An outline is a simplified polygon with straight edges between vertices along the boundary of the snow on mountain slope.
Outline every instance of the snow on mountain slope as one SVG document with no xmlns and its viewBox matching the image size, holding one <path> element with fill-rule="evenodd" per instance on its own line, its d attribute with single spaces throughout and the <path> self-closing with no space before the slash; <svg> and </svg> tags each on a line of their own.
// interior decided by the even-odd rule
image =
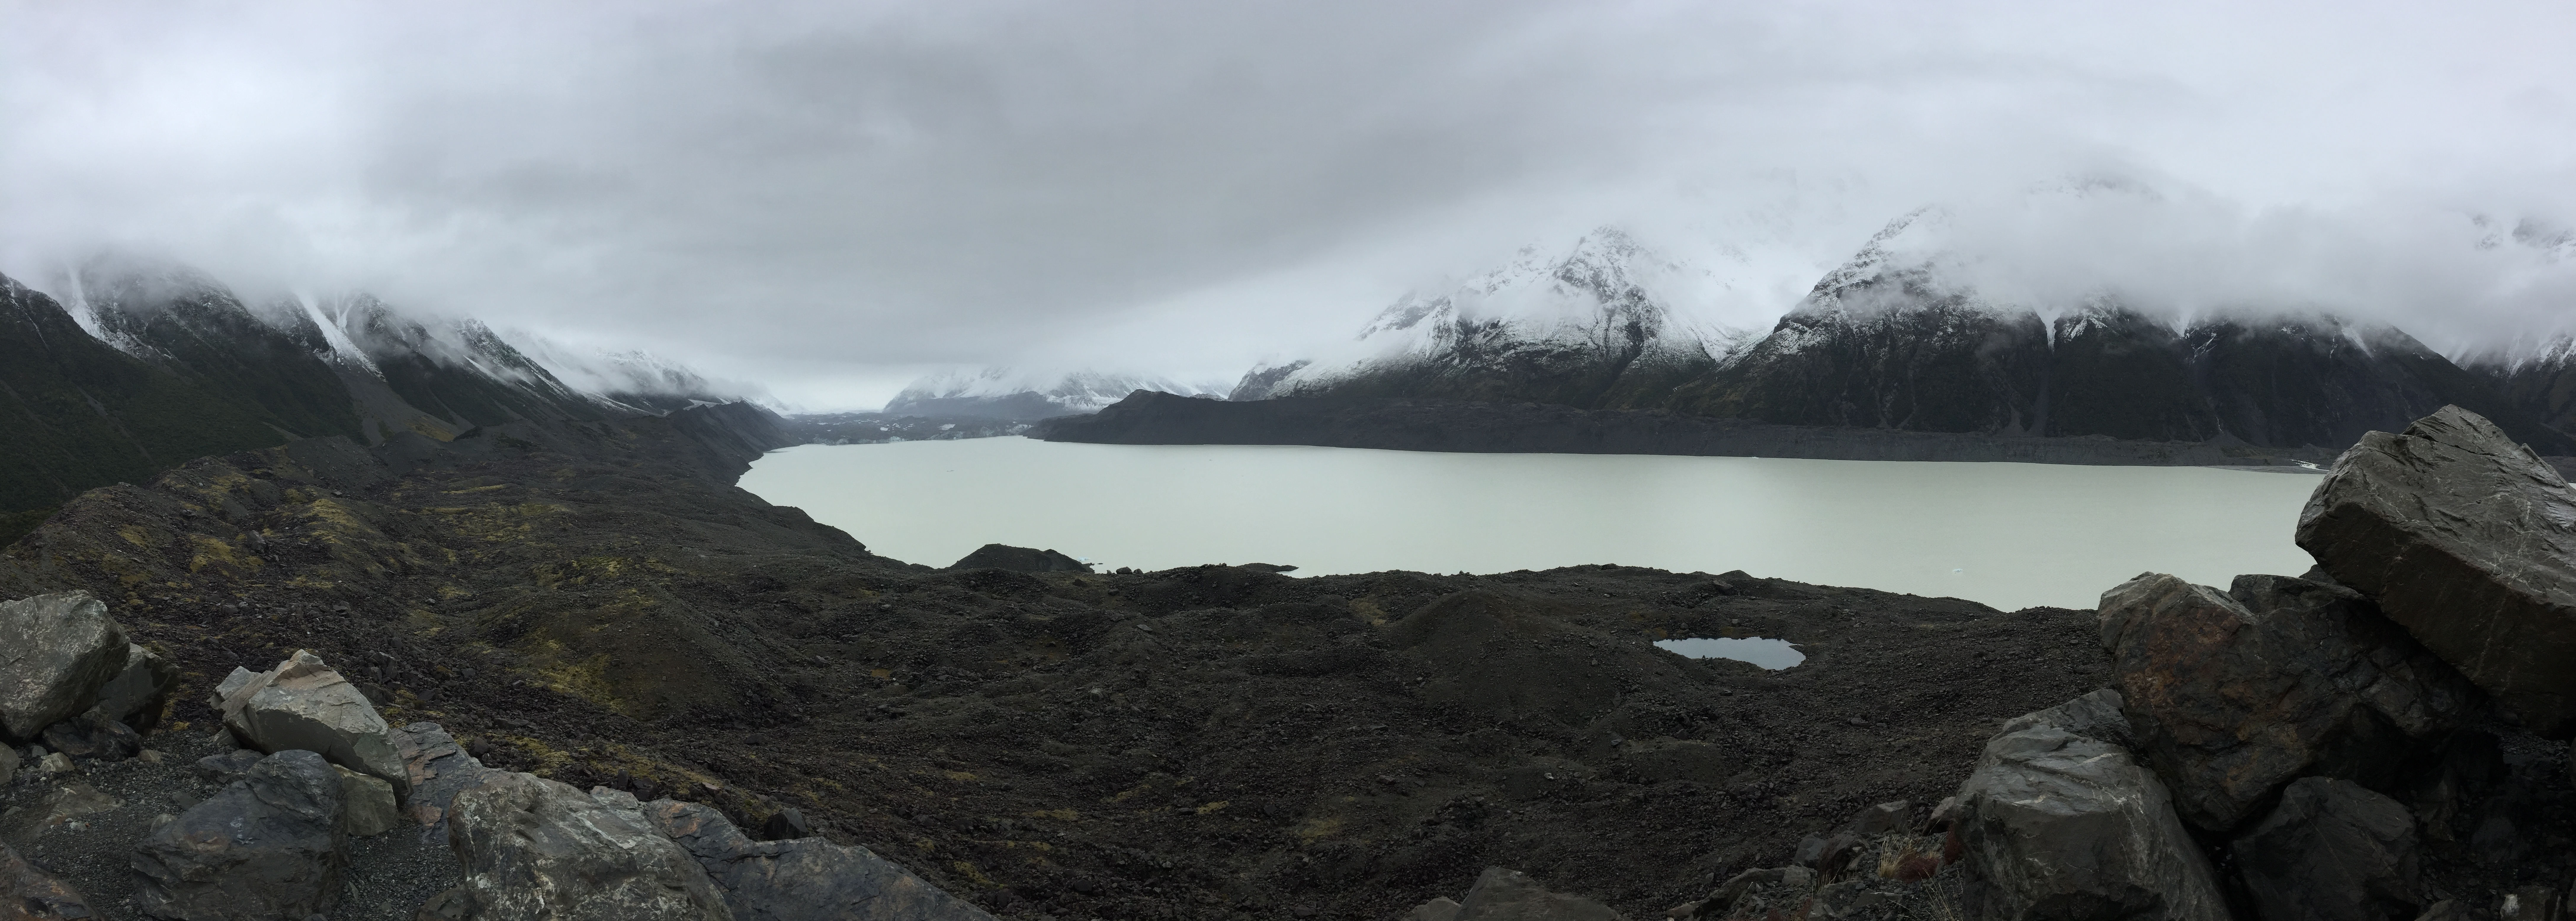
<svg viewBox="0 0 2576 921">
<path fill-rule="evenodd" d="M 884 413 L 1030 419 L 1095 412 L 1139 390 L 1154 390 L 1188 396 L 1222 396 L 1219 388 L 1185 383 L 1165 377 L 1125 373 L 1086 371 L 1057 374 L 999 367 L 943 371 L 925 376 L 904 389 L 885 406 Z"/>
<path fill-rule="evenodd" d="M 1429 396 L 1475 399 L 1527 399 L 1584 404 L 1612 400 L 1639 374 L 1650 376 L 1703 366 L 1744 340 L 1733 330 L 1690 320 L 1675 305 L 1696 301 L 1709 273 L 1654 253 L 1618 227 L 1601 227 L 1559 251 L 1526 246 L 1505 264 L 1441 292 L 1410 292 L 1377 315 L 1347 347 L 1308 360 L 1256 368 L 1234 389 L 1231 399 L 1326 395 Z"/>
<path fill-rule="evenodd" d="M 520 350 L 569 386 L 597 401 L 645 413 L 662 414 L 696 405 L 761 399 L 766 396 L 757 385 L 712 380 L 680 362 L 642 350 L 578 349 L 530 333 L 514 333 L 509 337 L 520 345 Z"/>
</svg>

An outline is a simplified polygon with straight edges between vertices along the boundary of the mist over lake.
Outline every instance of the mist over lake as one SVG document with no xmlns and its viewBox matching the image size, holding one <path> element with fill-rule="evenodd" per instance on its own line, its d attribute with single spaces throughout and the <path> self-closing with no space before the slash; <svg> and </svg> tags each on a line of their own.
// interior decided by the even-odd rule
<svg viewBox="0 0 2576 921">
<path fill-rule="evenodd" d="M 1298 575 L 1404 570 L 1486 573 L 1604 563 L 1715 573 L 1740 569 L 1757 576 L 1974 600 L 2005 610 L 2037 605 L 2090 608 L 2103 590 L 2147 570 L 2223 586 L 2238 572 L 2302 573 L 2312 562 L 2291 540 L 2297 512 L 2318 481 L 2314 476 L 2185 467 L 2130 467 L 1612 455 L 1457 454 L 1279 446 L 1113 446 L 991 438 L 873 445 L 808 445 L 770 452 L 739 482 L 744 489 L 849 532 L 881 555 L 941 567 L 988 543 L 1055 549 L 1107 568 L 1261 562 L 1299 566 Z"/>
</svg>

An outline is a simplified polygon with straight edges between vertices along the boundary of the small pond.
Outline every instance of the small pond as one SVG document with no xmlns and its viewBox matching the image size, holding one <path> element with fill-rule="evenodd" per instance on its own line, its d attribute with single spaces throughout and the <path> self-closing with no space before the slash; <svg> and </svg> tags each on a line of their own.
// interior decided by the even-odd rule
<svg viewBox="0 0 2576 921">
<path fill-rule="evenodd" d="M 1750 663 L 1772 671 L 1800 665 L 1806 657 L 1788 640 L 1757 637 L 1741 638 L 1694 638 L 1657 640 L 1653 643 L 1656 647 L 1690 658 L 1720 658 Z"/>
</svg>

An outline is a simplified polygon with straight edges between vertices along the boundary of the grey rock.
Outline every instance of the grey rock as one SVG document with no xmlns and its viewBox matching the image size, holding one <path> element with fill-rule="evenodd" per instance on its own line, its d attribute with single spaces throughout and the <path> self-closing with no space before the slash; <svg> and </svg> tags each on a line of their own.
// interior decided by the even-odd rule
<svg viewBox="0 0 2576 921">
<path fill-rule="evenodd" d="M 42 735 L 44 743 L 56 751 L 74 758 L 114 761 L 132 757 L 142 750 L 142 738 L 131 728 L 98 708 L 94 708 L 46 727 Z"/>
<path fill-rule="evenodd" d="M 2496 914 L 2498 921 L 2559 921 L 2563 907 L 2559 893 L 2550 886 L 2526 885 L 2507 892 L 2499 902 Z"/>
<path fill-rule="evenodd" d="M 2460 838 L 2455 827 L 2461 817 L 2468 814 L 2479 796 L 2508 775 L 2498 738 L 2483 731 L 2463 730 L 2442 738 L 2433 745 L 2432 766 L 2415 777 L 2409 799 L 2423 836 L 2433 840 L 2447 842 Z"/>
<path fill-rule="evenodd" d="M 77 766 L 69 755 L 59 752 L 52 752 L 42 756 L 37 763 L 38 770 L 45 774 L 52 775 L 70 774 L 78 770 Z"/>
<path fill-rule="evenodd" d="M 0 845 L 0 921 L 66 921 L 98 917 L 82 895 L 68 884 L 29 863 L 5 845 Z"/>
<path fill-rule="evenodd" d="M 2340 586 L 2283 576 L 2240 575 L 2227 592 L 2150 572 L 2103 593 L 2098 616 L 2133 735 L 2133 746 L 2169 785 L 2183 818 L 2202 828 L 2223 833 L 2237 828 L 2293 778 L 2321 773 L 2386 788 L 2419 741 L 2456 725 L 2479 705 L 2484 695 L 2355 591 Z"/>
<path fill-rule="evenodd" d="M 2436 902 L 2428 907 L 2417 917 L 2417 921 L 2471 921 L 2471 915 L 2466 904 L 2454 900 L 2447 899 Z"/>
<path fill-rule="evenodd" d="M 1581 897 L 1553 893 L 1540 886 L 1524 873 L 1500 867 L 1489 867 L 1480 876 L 1461 903 L 1457 921 L 1624 921 L 1624 916 L 1600 903 Z"/>
<path fill-rule="evenodd" d="M 2335 580 L 2373 599 L 2388 617 L 2405 626 L 2423 645 L 2465 674 L 2538 734 L 2561 739 L 2576 731 L 2576 495 L 2557 471 L 2478 414 L 2447 405 L 2397 434 L 2370 432 L 2339 458 L 2301 513 L 2295 538 Z"/>
<path fill-rule="evenodd" d="M 1855 820 L 1853 826 L 1855 831 L 1863 835 L 1880 835 L 1910 831 L 1912 824 L 1912 803 L 1903 799 L 1874 805 L 1864 810 Z"/>
<path fill-rule="evenodd" d="M 497 773 L 466 752 L 450 735 L 434 722 L 414 722 L 393 731 L 389 738 L 403 764 L 411 787 L 408 799 L 410 815 L 423 826 L 437 825 L 457 794 L 481 785 L 484 780 Z"/>
<path fill-rule="evenodd" d="M 1741 871 L 1711 892 L 1707 901 L 1721 908 L 1730 905 L 1753 887 L 1780 883 L 1787 872 L 1787 868 L 1758 868 Z"/>
<path fill-rule="evenodd" d="M 1853 880 L 1829 885 L 1818 891 L 1805 917 L 1807 921 L 1837 921 L 1860 916 L 1872 909 L 1889 902 L 1887 898 L 1870 890 L 1866 882 Z"/>
<path fill-rule="evenodd" d="M 716 882 L 734 918 L 744 921 L 799 921 L 831 919 L 854 921 L 991 921 L 991 915 L 951 895 L 864 847 L 837 845 L 819 838 L 761 842 L 752 840 L 710 806 L 659 799 L 637 807 L 654 829 L 686 849 Z M 634 802 L 631 795 L 603 789 L 593 793 L 619 812 Z"/>
<path fill-rule="evenodd" d="M 21 755 L 14 748 L 4 745 L 0 745 L 0 786 L 4 786 L 14 779 L 22 763 Z"/>
<path fill-rule="evenodd" d="M 87 783 L 73 781 L 55 784 L 32 803 L 8 811 L 0 822 L 0 833 L 10 837 L 23 838 L 38 834 L 44 829 L 86 816 L 121 808 L 125 803 Z"/>
<path fill-rule="evenodd" d="M 341 781 L 345 829 L 349 835 L 361 837 L 372 836 L 392 829 L 400 823 L 401 817 L 391 785 L 383 779 L 360 773 L 332 764 L 332 769 Z"/>
<path fill-rule="evenodd" d="M 2244 882 L 2265 921 L 2405 921 L 2418 915 L 2421 881 L 2414 817 L 2397 801 L 2347 781 L 2310 776 L 2287 785 L 2276 808 L 2234 841 L 2231 848 Z"/>
<path fill-rule="evenodd" d="M 400 795 L 408 790 L 409 782 L 402 761 L 390 741 L 390 728 L 357 688 L 308 650 L 298 650 L 276 668 L 237 683 L 229 677 L 224 685 L 232 688 L 220 704 L 226 726 L 248 746 L 270 753 L 297 749 L 318 752 L 333 762 L 389 781 Z"/>
<path fill-rule="evenodd" d="M 246 749 L 236 749 L 230 752 L 198 758 L 193 764 L 194 771 L 201 779 L 220 785 L 227 785 L 239 779 L 266 757 L 257 751 Z"/>
<path fill-rule="evenodd" d="M 154 830 L 136 849 L 130 864 L 139 877 L 134 899 L 140 910 L 157 917 L 203 921 L 226 919 L 300 918 L 332 911 L 343 893 L 347 862 L 340 780 L 320 754 L 292 749 L 268 756 L 215 796 L 180 813 L 175 820 Z"/>
<path fill-rule="evenodd" d="M 422 906 L 421 915 L 446 919 L 554 919 L 558 921 L 611 921 L 615 919 L 685 919 L 727 921 L 733 917 L 704 869 L 677 843 L 568 785 L 522 773 L 495 772 L 479 786 L 456 795 L 446 813 L 450 845 L 465 869 L 465 881 Z"/>
<path fill-rule="evenodd" d="M 101 688 L 96 707 L 113 719 L 125 722 L 138 730 L 148 731 L 158 724 L 164 704 L 178 677 L 176 666 L 145 647 L 129 643 L 125 667 Z"/>
<path fill-rule="evenodd" d="M 1931 832 L 1942 832 L 1952 827 L 1963 814 L 1958 798 L 1954 795 L 1942 799 L 1932 810 L 1927 822 L 1927 830 Z"/>
<path fill-rule="evenodd" d="M 84 590 L 36 596 L 0 604 L 0 734 L 20 739 L 33 738 L 49 725 L 85 711 L 97 703 L 99 689 L 125 668 L 129 644 L 123 630 L 108 616 L 105 605 Z"/>
<path fill-rule="evenodd" d="M 793 807 L 786 807 L 766 818 L 761 824 L 761 837 L 766 840 L 777 841 L 806 838 L 812 835 L 811 827 L 801 812 Z"/>
<path fill-rule="evenodd" d="M 2123 696 L 2113 689 L 2102 689 L 2079 696 L 2059 705 L 2005 720 L 2000 726 L 1997 737 L 2035 728 L 2047 728 L 2125 748 L 2135 747 Z"/>
<path fill-rule="evenodd" d="M 1461 908 L 1459 903 L 1444 896 L 1435 898 L 1415 907 L 1406 914 L 1404 921 L 1455 921 Z"/>
<path fill-rule="evenodd" d="M 2004 731 L 1989 741 L 1977 767 L 1958 793 L 1963 815 L 1955 829 L 1964 845 L 1968 871 L 1983 882 L 1977 916 L 2024 921 L 2119 918 L 2134 921 L 2226 921 L 2228 914 L 2209 865 L 2174 811 L 2166 788 L 2123 747 L 2100 736 L 2117 734 L 2120 695 L 2104 689 L 2004 723 Z"/>
</svg>

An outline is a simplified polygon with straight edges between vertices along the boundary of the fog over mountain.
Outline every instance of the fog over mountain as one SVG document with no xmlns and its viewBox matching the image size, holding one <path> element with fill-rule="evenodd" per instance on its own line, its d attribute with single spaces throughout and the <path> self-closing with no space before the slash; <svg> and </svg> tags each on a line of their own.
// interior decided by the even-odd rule
<svg viewBox="0 0 2576 921">
<path fill-rule="evenodd" d="M 921 377 L 983 367 L 1117 369 L 1187 381 L 1235 380 L 1254 365 L 1325 354 L 1409 292 L 1448 292 L 1533 246 L 1550 251 L 1606 225 L 1698 275 L 1667 311 L 1690 329 L 1765 329 L 1894 218 L 1931 208 L 1919 244 L 1986 298 L 2041 307 L 2105 296 L 2177 323 L 2222 312 L 2322 312 L 2397 326 L 2445 355 L 2524 361 L 2576 326 L 2576 60 L 2562 53 L 2576 10 L 2543 2 L 2376 9 L 2314 3 L 2070 7 L 2044 4 L 1284 3 L 467 4 L 406 8 L 314 3 L 9 3 L 0 14 L 0 272 L 39 285 L 105 247 L 160 251 L 240 291 L 369 291 L 426 320 L 477 321 L 586 356 L 644 351 L 713 378 L 755 382 L 790 407 L 873 410 Z M 603 393 L 664 365 L 606 360 L 574 388 Z"/>
</svg>

